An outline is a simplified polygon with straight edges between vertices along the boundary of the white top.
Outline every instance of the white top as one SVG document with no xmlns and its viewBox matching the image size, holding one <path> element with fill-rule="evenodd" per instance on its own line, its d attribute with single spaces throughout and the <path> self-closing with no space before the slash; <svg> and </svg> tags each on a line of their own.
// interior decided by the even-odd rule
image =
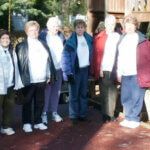
<svg viewBox="0 0 150 150">
<path fill-rule="evenodd" d="M 8 75 L 4 74 L 9 77 L 8 78 L 7 84 L 8 82 L 7 86 L 8 88 L 14 85 L 13 81 L 14 75 L 14 68 L 11 56 L 8 50 L 8 48 L 4 49 L 3 47 L 4 52 L 4 56 L 7 61 L 6 65 L 9 65 L 6 67 L 5 65 L 5 68 L 9 68 L 9 74 Z M 4 70 L 5 72 L 5 69 Z"/>
<path fill-rule="evenodd" d="M 118 33 L 114 32 L 111 33 L 110 34 L 109 32 L 108 37 L 106 41 L 105 46 L 104 53 L 102 61 L 101 68 L 100 70 L 105 71 L 110 71 L 111 73 L 114 64 L 116 51 L 117 49 L 117 44 L 119 40 L 120 36 Z"/>
<path fill-rule="evenodd" d="M 79 67 L 81 68 L 85 68 L 83 67 L 89 66 L 90 62 L 89 64 L 89 50 L 86 40 L 84 36 L 77 36 L 78 45 L 77 50 L 77 54 L 79 62 Z"/>
<path fill-rule="evenodd" d="M 38 39 L 32 39 L 28 37 L 29 51 L 28 56 L 29 54 L 29 66 L 30 78 L 30 82 L 33 83 L 43 82 L 45 81 L 47 80 L 45 79 L 50 77 L 50 72 L 48 60 L 48 53 L 41 43 Z"/>
<path fill-rule="evenodd" d="M 134 34 L 127 34 L 123 39 L 119 45 L 118 50 L 119 48 L 118 61 L 118 67 L 117 72 L 119 77 L 123 75 L 124 76 L 135 75 L 137 74 L 136 59 L 136 52 L 139 38 L 137 33 L 132 33 Z"/>
<path fill-rule="evenodd" d="M 61 58 L 63 49 L 63 45 L 62 41 L 58 35 L 52 35 L 49 33 L 48 32 L 46 39 L 51 52 L 52 57 L 56 70 L 60 69 L 61 67 Z"/>
</svg>

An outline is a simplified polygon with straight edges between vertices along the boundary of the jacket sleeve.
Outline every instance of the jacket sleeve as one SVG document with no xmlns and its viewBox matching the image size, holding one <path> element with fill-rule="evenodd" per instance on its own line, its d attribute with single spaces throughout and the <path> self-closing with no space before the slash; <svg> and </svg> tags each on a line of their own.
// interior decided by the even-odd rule
<svg viewBox="0 0 150 150">
<path fill-rule="evenodd" d="M 7 93 L 7 89 L 5 85 L 5 81 L 4 76 L 2 63 L 0 61 L 0 95 L 6 95 Z"/>
<path fill-rule="evenodd" d="M 72 68 L 71 63 L 72 65 L 71 60 L 71 52 L 73 49 L 73 48 L 67 45 L 66 45 L 62 53 L 61 63 L 62 67 L 63 75 L 65 81 L 68 81 L 67 75 L 72 74 Z"/>
<path fill-rule="evenodd" d="M 15 70 L 15 85 L 14 89 L 17 90 L 24 87 L 22 82 L 21 79 L 19 70 L 18 65 L 17 57 L 15 51 L 13 51 L 14 64 Z"/>
<path fill-rule="evenodd" d="M 150 87 L 150 41 L 146 40 L 146 41 L 141 43 L 138 45 L 137 54 L 137 79 L 139 84 L 141 88 Z"/>
</svg>

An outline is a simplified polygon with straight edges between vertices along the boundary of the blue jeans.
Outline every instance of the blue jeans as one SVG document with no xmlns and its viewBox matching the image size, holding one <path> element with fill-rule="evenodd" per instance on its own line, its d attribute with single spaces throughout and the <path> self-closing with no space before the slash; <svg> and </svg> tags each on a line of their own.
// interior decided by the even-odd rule
<svg viewBox="0 0 150 150">
<path fill-rule="evenodd" d="M 69 84 L 69 93 L 70 97 L 69 104 L 69 117 L 71 118 L 86 117 L 87 109 L 87 103 L 88 103 L 87 99 L 87 95 L 88 79 L 88 67 L 84 67 L 86 68 L 80 68 L 78 72 L 78 73 L 75 74 L 75 83 L 73 84 Z"/>
<path fill-rule="evenodd" d="M 140 121 L 140 114 L 142 109 L 144 97 L 145 92 L 145 88 L 140 88 L 139 84 L 137 82 L 137 76 L 135 75 L 133 76 L 123 76 L 122 79 L 121 96 L 121 101 L 123 106 L 125 110 L 125 119 L 129 120 L 130 121 Z"/>
</svg>

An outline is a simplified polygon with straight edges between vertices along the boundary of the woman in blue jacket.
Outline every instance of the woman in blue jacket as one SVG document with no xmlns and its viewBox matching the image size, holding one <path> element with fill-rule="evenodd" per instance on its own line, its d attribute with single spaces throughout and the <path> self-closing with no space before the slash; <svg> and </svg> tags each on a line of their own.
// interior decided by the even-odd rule
<svg viewBox="0 0 150 150">
<path fill-rule="evenodd" d="M 91 62 L 92 53 L 93 47 L 93 39 L 89 34 L 85 32 L 86 25 L 84 21 L 80 19 L 77 19 L 74 23 L 75 32 L 73 32 L 71 36 L 66 43 L 62 56 L 62 68 L 63 72 L 64 80 L 69 82 L 69 94 L 70 98 L 69 103 L 69 118 L 73 121 L 71 122 L 76 124 L 78 120 L 81 121 L 90 121 L 88 120 L 86 110 L 87 112 L 87 99 L 86 94 L 87 96 L 88 79 L 89 69 Z"/>
</svg>

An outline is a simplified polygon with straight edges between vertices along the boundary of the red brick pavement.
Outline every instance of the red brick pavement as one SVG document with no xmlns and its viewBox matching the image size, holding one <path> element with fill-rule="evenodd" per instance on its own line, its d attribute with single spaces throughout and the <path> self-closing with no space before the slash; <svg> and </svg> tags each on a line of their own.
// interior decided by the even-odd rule
<svg viewBox="0 0 150 150">
<path fill-rule="evenodd" d="M 38 131 L 36 130 L 32 133 L 25 133 L 22 131 L 21 116 L 21 109 L 19 106 L 16 110 L 13 125 L 14 129 L 16 130 L 16 134 L 11 136 L 1 135 L 0 133 L 0 150 L 150 150 L 150 130 L 146 129 L 147 128 L 140 127 L 136 129 L 130 129 L 119 126 L 119 122 L 123 119 L 119 118 L 117 123 L 112 122 L 105 124 L 102 123 L 102 119 L 100 112 L 92 107 L 89 107 L 89 118 L 93 121 L 90 123 L 81 123 L 76 125 L 72 125 L 68 118 L 68 105 L 61 105 L 59 108 L 60 113 L 64 116 L 64 122 L 61 123 L 57 123 L 50 121 L 49 125 L 49 129 L 45 131 Z"/>
</svg>

